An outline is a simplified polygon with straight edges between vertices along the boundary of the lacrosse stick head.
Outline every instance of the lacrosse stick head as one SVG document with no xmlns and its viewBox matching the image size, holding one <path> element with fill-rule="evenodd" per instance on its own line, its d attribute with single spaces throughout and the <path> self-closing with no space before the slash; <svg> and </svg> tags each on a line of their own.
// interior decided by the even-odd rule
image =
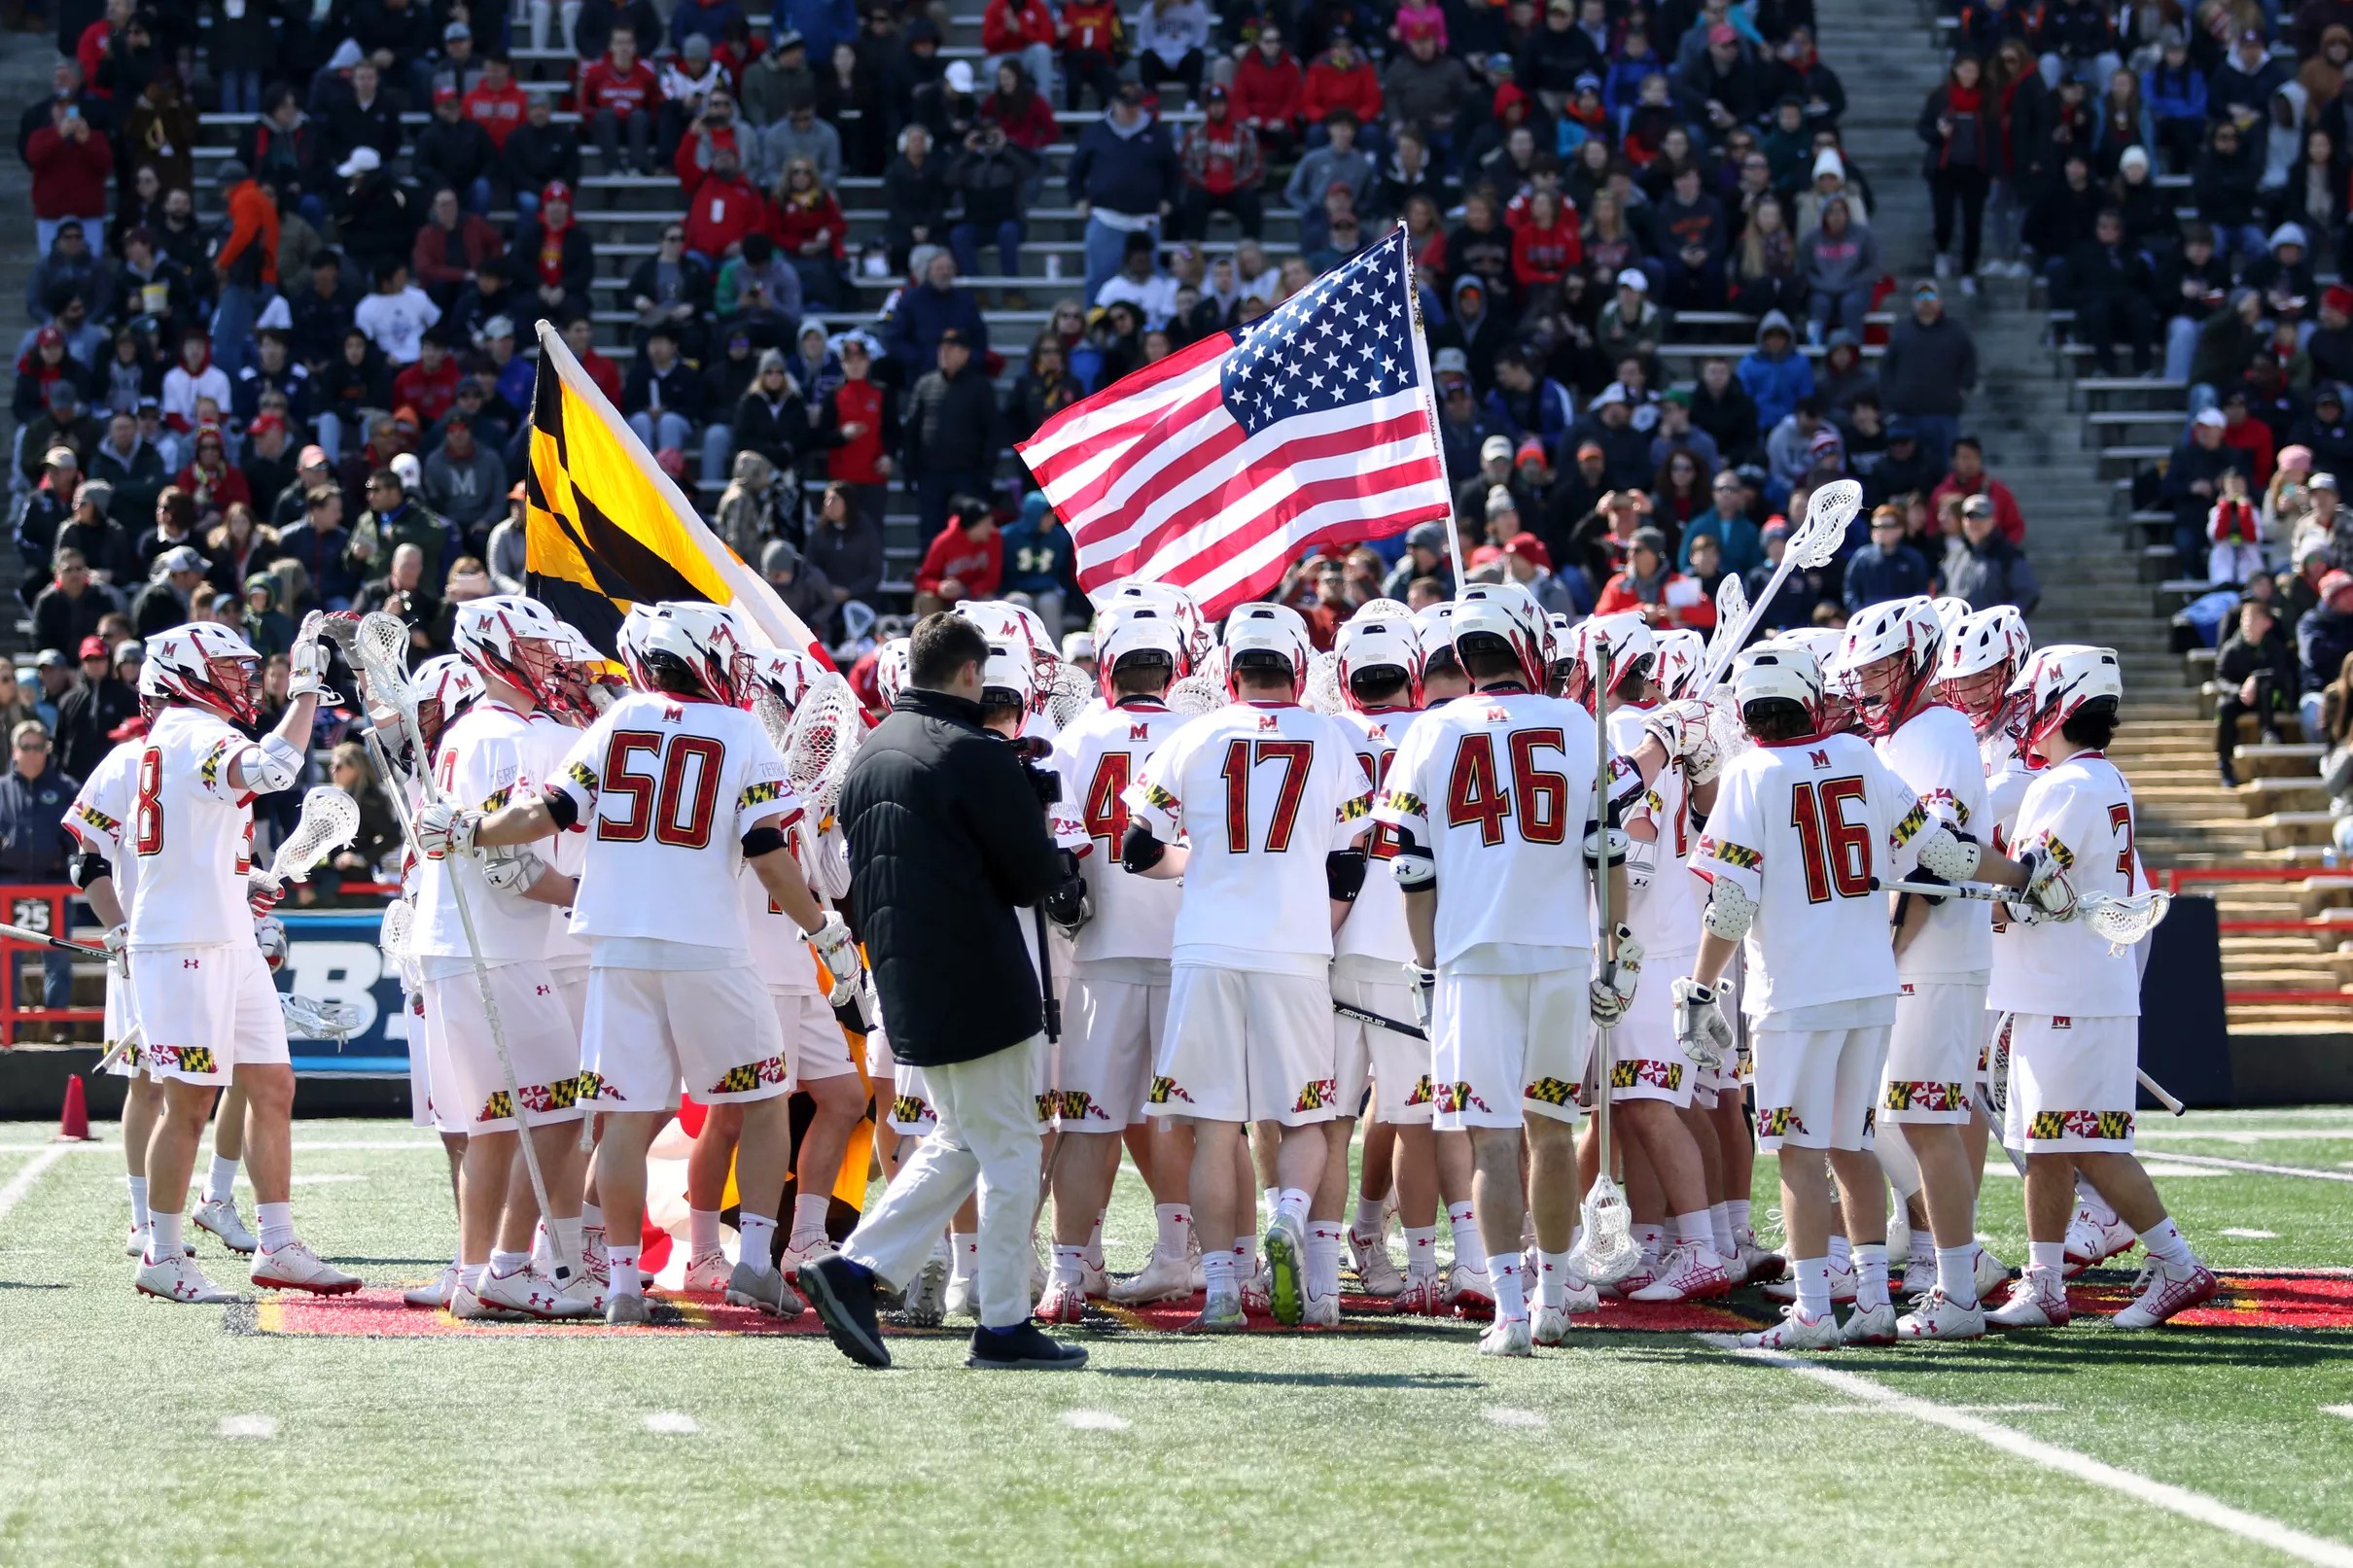
<svg viewBox="0 0 2353 1568">
<path fill-rule="evenodd" d="M 793 715 L 787 746 L 782 749 L 788 783 L 816 821 L 829 819 L 864 731 L 860 705 L 846 679 L 836 673 L 825 672 L 810 684 Z"/>
<path fill-rule="evenodd" d="M 381 611 L 372 611 L 361 617 L 348 647 L 348 655 L 370 701 L 397 713 L 408 736 L 417 736 L 417 693 L 408 676 L 406 657 L 410 640 L 407 626 L 397 616 Z"/>
<path fill-rule="evenodd" d="M 1068 660 L 1058 660 L 1053 668 L 1052 681 L 1045 691 L 1044 712 L 1058 732 L 1077 720 L 1097 695 L 1096 682 L 1086 670 Z"/>
<path fill-rule="evenodd" d="M 1221 679 L 1213 680 L 1205 673 L 1195 672 L 1170 684 L 1164 700 L 1171 712 L 1189 716 L 1211 713 L 1225 705 L 1226 701 Z"/>
<path fill-rule="evenodd" d="M 273 854 L 269 873 L 280 881 L 304 881 L 330 849 L 348 844 L 357 836 L 361 815 L 358 800 L 337 787 L 318 784 L 305 793 L 297 824 Z"/>
<path fill-rule="evenodd" d="M 1347 706 L 1340 679 L 1340 657 L 1336 650 L 1324 650 L 1310 657 L 1307 677 L 1301 700 L 1304 707 L 1321 714 L 1336 714 L 1345 711 Z"/>
<path fill-rule="evenodd" d="M 2145 939 L 2168 914 L 2172 895 L 2157 889 L 2142 894 L 2086 899 L 2083 917 L 2093 932 L 2109 942 L 2112 957 Z"/>
<path fill-rule="evenodd" d="M 1804 521 L 1788 540 L 1787 553 L 1801 569 L 1813 570 L 1829 564 L 1844 540 L 1847 527 L 1860 510 L 1864 494 L 1859 480 L 1843 478 L 1828 482 L 1811 493 Z"/>
<path fill-rule="evenodd" d="M 338 1046 L 347 1043 L 350 1035 L 358 1030 L 362 1021 L 356 1010 L 347 1003 L 324 1002 L 284 992 L 280 995 L 282 1014 L 289 1032 L 299 1036 L 331 1040 Z"/>
<path fill-rule="evenodd" d="M 404 962 L 407 956 L 414 912 L 412 904 L 406 898 L 396 898 L 386 906 L 379 930 L 379 949 L 390 965 L 397 968 Z"/>
<path fill-rule="evenodd" d="M 1622 1191 L 1606 1172 L 1599 1174 L 1585 1198 L 1581 1209 L 1583 1232 L 1570 1266 L 1591 1283 L 1611 1284 L 1628 1276 L 1641 1261 L 1641 1248 L 1633 1238 L 1631 1209 Z"/>
</svg>

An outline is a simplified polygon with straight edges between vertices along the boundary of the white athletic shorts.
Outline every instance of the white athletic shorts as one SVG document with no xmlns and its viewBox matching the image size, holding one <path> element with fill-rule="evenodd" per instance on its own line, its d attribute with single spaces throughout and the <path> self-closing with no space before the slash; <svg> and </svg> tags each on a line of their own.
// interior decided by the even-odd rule
<svg viewBox="0 0 2353 1568">
<path fill-rule="evenodd" d="M 1880 1116 L 1891 1123 L 1963 1125 L 1971 1119 L 1966 1095 L 1972 1085 L 1983 1030 L 1985 984 L 1922 981 L 1902 983 L 1889 1041 L 1879 1106 Z"/>
<path fill-rule="evenodd" d="M 1431 1072 L 1435 1087 L 1433 1125 L 1441 1132 L 1521 1127 L 1530 1113 L 1574 1124 L 1581 1117 L 1585 1078 L 1591 1064 L 1593 1037 L 1589 992 L 1590 953 L 1568 949 L 1573 960 L 1558 971 L 1522 974 L 1457 974 L 1441 966 L 1435 989 Z"/>
<path fill-rule="evenodd" d="M 470 961 L 427 958 L 425 1037 L 435 1124 L 444 1132 L 474 1134 L 515 1131 L 519 1126 L 484 1009 L 480 986 Z M 580 1055 L 579 1040 L 555 982 L 543 961 L 531 960 L 494 965 L 486 973 L 522 1106 L 534 1123 L 576 1122 L 583 1113 L 579 1100 Z"/>
<path fill-rule="evenodd" d="M 795 1091 L 816 1080 L 855 1073 L 847 1039 L 832 1009 L 822 994 L 806 991 L 787 991 L 770 989 L 790 1067 L 790 1088 Z"/>
<path fill-rule="evenodd" d="M 583 1092 L 599 1111 L 661 1111 L 677 1107 L 682 1081 L 697 1101 L 708 1104 L 764 1099 L 786 1093 L 790 1070 L 776 1011 L 759 974 L 748 963 L 715 969 L 670 970 L 596 966 L 590 970 L 581 1061 Z"/>
<path fill-rule="evenodd" d="M 1991 1051 L 1993 1040 L 2003 1015 L 1997 1010 L 1988 1007 L 1981 1014 L 1975 1083 L 1981 1090 L 1989 1083 Z M 1987 1103 L 1982 1097 L 1979 1104 Z"/>
<path fill-rule="evenodd" d="M 1888 1045 L 1889 1025 L 1818 1029 L 1776 1028 L 1771 1016 L 1760 1021 L 1753 1039 L 1758 1146 L 1768 1152 L 1785 1146 L 1857 1151 L 1874 1147 L 1875 1105 Z"/>
<path fill-rule="evenodd" d="M 136 1009 L 130 981 L 108 966 L 104 1005 L 103 1038 L 105 1047 L 110 1050 L 136 1027 Z M 142 1068 L 139 1043 L 134 1042 L 109 1064 L 106 1070 L 110 1076 L 132 1078 L 140 1075 Z"/>
<path fill-rule="evenodd" d="M 1167 1021 L 1146 1100 L 1155 1116 L 1237 1123 L 1271 1120 L 1291 1127 L 1331 1121 L 1338 1112 L 1328 975 L 1282 974 L 1178 961 L 1173 963 Z"/>
<path fill-rule="evenodd" d="M 1693 1105 L 1700 1083 L 1700 1070 L 1683 1049 L 1675 1033 L 1671 996 L 1671 978 L 1690 972 L 1691 956 L 1675 956 L 1655 965 L 1646 958 L 1644 975 L 1623 1019 L 1610 1032 L 1612 1093 L 1616 1099 L 1656 1099 L 1683 1109 Z"/>
<path fill-rule="evenodd" d="M 1431 1063 L 1429 1042 L 1334 1014 L 1336 1071 L 1344 1112 L 1360 1104 L 1365 1075 L 1369 1072 L 1373 1091 L 1373 1120 L 1384 1123 L 1428 1125 L 1432 1117 Z M 1411 980 L 1402 966 L 1358 955 L 1343 955 L 1335 960 L 1331 985 L 1333 998 L 1413 1027 L 1415 1019 Z"/>
<path fill-rule="evenodd" d="M 229 1083 L 237 1066 L 287 1063 L 290 1060 L 287 1034 L 278 994 L 260 948 L 249 938 L 229 943 L 141 948 L 131 953 L 132 1006 L 146 1028 L 140 1064 L 153 1078 L 219 1086 Z"/>
<path fill-rule="evenodd" d="M 1144 1104 L 1154 1063 L 1165 1042 L 1170 992 L 1169 964 L 1149 959 L 1133 959 L 1087 965 L 1071 972 L 1057 1089 L 1058 1115 L 1065 1131 L 1117 1133 L 1144 1119 Z"/>
<path fill-rule="evenodd" d="M 550 971 L 571 1022 L 576 1037 L 583 1032 L 590 968 L 584 964 L 569 963 L 560 967 L 550 964 Z"/>
<path fill-rule="evenodd" d="M 2010 1069 L 2004 1143 L 2029 1154 L 2067 1152 L 2127 1153 L 2134 1147 L 2139 1021 L 2136 1017 L 2078 1017 L 2010 1014 L 2002 1022 L 2010 1036 Z"/>
</svg>

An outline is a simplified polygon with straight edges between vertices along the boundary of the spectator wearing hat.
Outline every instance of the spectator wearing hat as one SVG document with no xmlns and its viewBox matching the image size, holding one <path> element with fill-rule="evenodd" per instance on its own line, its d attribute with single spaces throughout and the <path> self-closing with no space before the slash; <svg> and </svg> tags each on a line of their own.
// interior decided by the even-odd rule
<svg viewBox="0 0 2353 1568">
<path fill-rule="evenodd" d="M 2317 322 L 2302 342 L 2316 386 L 2332 383 L 2340 387 L 2347 376 L 2353 374 L 2353 289 L 2341 284 L 2332 284 L 2320 294 Z"/>
<path fill-rule="evenodd" d="M 1522 531 L 1502 542 L 1503 562 L 1510 579 L 1526 587 L 1547 612 L 1576 615 L 1582 611 L 1568 584 L 1552 571 L 1550 552 L 1535 535 Z"/>
<path fill-rule="evenodd" d="M 1643 526 L 1634 530 L 1625 551 L 1626 568 L 1611 577 L 1597 600 L 1594 612 L 1598 615 L 1634 610 L 1656 630 L 1679 626 L 1705 632 L 1714 625 L 1714 606 L 1700 589 L 1698 583 L 1673 569 L 1667 537 L 1659 528 Z"/>
<path fill-rule="evenodd" d="M 466 115 L 460 90 L 445 85 L 433 90 L 430 120 L 420 131 L 411 157 L 411 171 L 418 185 L 429 193 L 444 187 L 453 192 L 466 212 L 478 218 L 488 213 L 492 205 L 494 177 L 500 163 L 500 151 L 483 125 Z M 419 277 L 428 276 L 420 263 Z"/>
<path fill-rule="evenodd" d="M 12 726 L 12 763 L 0 784 L 0 897 L 9 891 L 68 883 L 68 857 L 77 846 L 62 824 L 68 807 L 78 794 L 85 777 L 60 766 L 53 753 L 51 736 L 38 719 L 19 719 Z M 51 1010 L 72 1005 L 72 955 L 49 949 L 41 954 L 44 978 L 40 1006 Z M 19 965 L 32 950 L 20 947 L 7 961 L 4 978 L 12 1007 L 20 999 Z M 54 1038 L 65 1038 L 61 1021 L 50 1029 Z"/>
<path fill-rule="evenodd" d="M 633 360 L 625 379 L 620 408 L 630 427 L 650 449 L 676 448 L 683 452 L 692 444 L 695 424 L 703 415 L 703 383 L 699 372 L 680 357 L 677 330 L 668 323 L 657 323 L 647 335 L 644 352 Z"/>
<path fill-rule="evenodd" d="M 1068 192 L 1074 205 L 1086 215 L 1084 297 L 1091 301 L 1119 266 L 1128 234 L 1142 232 L 1157 238 L 1161 224 L 1182 192 L 1182 176 L 1168 130 L 1145 109 L 1141 87 L 1134 79 L 1122 79 L 1106 116 L 1081 131 L 1068 164 Z"/>
<path fill-rule="evenodd" d="M 318 476 L 305 490 L 298 521 L 279 530 L 275 557 L 300 563 L 310 581 L 317 608 L 333 611 L 347 610 L 360 588 L 360 579 L 349 559 L 350 532 L 342 525 L 343 502 L 341 491 L 326 476 L 322 463 Z M 302 470 L 306 479 L 314 471 L 306 460 Z M 316 449 L 305 451 L 307 461 Z"/>
<path fill-rule="evenodd" d="M 654 110 L 660 99 L 659 79 L 651 66 L 638 54 L 640 41 L 631 26 L 615 26 L 602 56 L 590 61 L 580 72 L 577 102 L 600 152 L 603 170 L 608 176 L 631 171 L 645 176 L 654 173 L 652 143 Z M 628 144 L 628 164 L 622 162 L 621 142 L 625 136 Z"/>
<path fill-rule="evenodd" d="M 1428 336 L 1437 353 L 1452 349 L 1462 353 L 1473 387 L 1483 396 L 1492 389 L 1494 361 L 1513 341 L 1513 327 L 1496 307 L 1498 300 L 1486 281 L 1476 276 L 1458 276 L 1452 288 L 1451 318 L 1437 325 Z"/>
<path fill-rule="evenodd" d="M 509 136 L 501 150 L 500 188 L 509 193 L 517 214 L 518 226 L 539 214 L 545 187 L 560 182 L 568 191 L 577 186 L 581 176 L 581 138 L 577 126 L 554 124 L 552 94 L 530 93 L 523 123 Z"/>
<path fill-rule="evenodd" d="M 1262 187 L 1266 170 L 1257 131 L 1236 117 L 1227 87 L 1212 85 L 1203 94 L 1203 118 L 1186 132 L 1179 156 L 1183 184 L 1174 229 L 1181 236 L 1197 239 L 1207 238 L 1209 215 L 1220 209 L 1233 217 L 1245 236 L 1259 238 L 1263 224 Z"/>
<path fill-rule="evenodd" d="M 906 468 L 918 495 L 920 515 L 925 529 L 936 531 L 946 524 L 952 499 L 988 495 L 1001 442 L 1001 420 L 994 389 L 985 372 L 972 363 L 974 348 L 961 329 L 949 328 L 938 335 L 933 367 L 916 381 L 909 400 L 904 428 Z"/>
<path fill-rule="evenodd" d="M 1002 540 L 987 502 L 971 494 L 958 495 L 952 513 L 943 513 L 941 527 L 931 539 L 914 576 L 914 610 L 918 617 L 950 608 L 968 599 L 993 599 L 997 594 L 1002 575 Z"/>
<path fill-rule="evenodd" d="M 832 585 L 822 570 L 808 560 L 792 542 L 776 538 L 766 543 L 758 555 L 760 573 L 789 610 L 812 627 L 829 626 L 839 606 Z"/>
<path fill-rule="evenodd" d="M 114 496 L 108 511 L 128 526 L 152 514 L 156 497 L 170 483 L 160 451 L 140 436 L 138 421 L 133 414 L 118 413 L 110 418 L 107 430 L 88 454 L 89 476 L 111 484 Z"/>
<path fill-rule="evenodd" d="M 1301 99 L 1301 112 L 1308 124 L 1307 147 L 1316 149 L 1329 134 L 1331 114 L 1344 109 L 1353 118 L 1353 128 L 1364 151 L 1377 157 L 1381 152 L 1379 131 L 1385 101 L 1375 66 L 1357 46 L 1345 23 L 1335 23 L 1326 32 L 1327 49 L 1307 67 Z"/>
<path fill-rule="evenodd" d="M 1976 347 L 1967 328 L 1945 314 L 1941 294 L 1933 279 L 1922 279 L 1914 288 L 1911 313 L 1894 324 L 1879 367 L 1881 399 L 1889 415 L 1907 418 L 1928 455 L 1940 465 L 1948 460 L 1957 436 L 1966 396 L 1976 386 L 1979 370 Z"/>
<path fill-rule="evenodd" d="M 445 425 L 441 444 L 425 460 L 422 472 L 423 492 L 428 505 L 442 515 L 470 541 L 485 540 L 491 527 L 505 512 L 509 481 L 505 462 L 493 446 L 478 439 L 472 421 L 458 416 Z"/>
<path fill-rule="evenodd" d="M 2322 693 L 2340 673 L 2348 656 L 2353 656 L 2353 575 L 2341 570 L 2330 570 L 2318 584 L 2319 602 L 2298 621 L 2296 631 L 2299 680 L 2301 688 L 2298 703 L 2304 736 L 2321 735 Z"/>
<path fill-rule="evenodd" d="M 402 544 L 413 545 L 419 552 L 419 581 L 439 581 L 442 564 L 463 554 L 463 543 L 448 523 L 429 510 L 391 465 L 370 471 L 365 484 L 368 506 L 353 529 L 347 556 L 354 573 L 363 573 L 383 562 Z"/>
<path fill-rule="evenodd" d="M 94 634 L 105 616 L 122 611 L 123 602 L 111 588 L 95 580 L 87 560 L 78 548 L 58 548 L 51 562 L 51 582 L 40 590 L 32 604 L 33 635 L 38 646 L 74 647 Z"/>
<path fill-rule="evenodd" d="M 1422 578 L 1435 579 L 1441 586 L 1443 596 L 1451 598 L 1454 593 L 1453 560 L 1449 553 L 1446 527 L 1435 522 L 1415 525 L 1405 536 L 1405 550 L 1383 582 L 1383 596 L 1403 600 L 1411 583 Z"/>
<path fill-rule="evenodd" d="M 1075 575 L 1075 547 L 1068 530 L 1040 493 L 1034 491 L 1025 496 L 1018 515 L 1002 532 L 1005 574 L 1001 587 L 1006 592 L 1025 595 L 1055 640 L 1059 640 L 1066 621 L 1066 607 L 1082 599 Z"/>
<path fill-rule="evenodd" d="M 1929 566 L 1905 540 L 1906 518 L 1896 506 L 1882 505 L 1871 514 L 1869 542 L 1854 551 L 1845 564 L 1843 581 L 1843 599 L 1848 614 L 1857 614 L 1872 606 L 1893 600 L 1929 594 L 1932 581 Z"/>
<path fill-rule="evenodd" d="M 1027 232 L 1023 216 L 1024 192 L 1040 167 L 1036 156 L 1009 141 L 1003 127 L 994 122 L 983 122 L 966 134 L 964 147 L 949 165 L 945 178 L 948 187 L 962 194 L 963 218 L 949 229 L 948 239 L 960 270 L 967 274 L 981 273 L 980 245 L 987 241 L 995 241 L 1001 275 L 1020 276 L 1020 249 Z"/>
<path fill-rule="evenodd" d="M 1433 355 L 1433 373 L 1439 400 L 1439 438 L 1449 479 L 1457 484 L 1472 482 L 1482 465 L 1482 449 L 1493 440 L 1501 439 L 1508 451 L 1511 440 L 1493 430 L 1484 417 L 1469 372 L 1467 357 L 1460 347 L 1442 347 Z"/>
<path fill-rule="evenodd" d="M 1997 528 L 1994 503 L 1984 495 L 1970 495 L 1962 505 L 1962 533 L 1949 540 L 1940 572 L 1945 593 L 1967 601 L 1973 610 L 1984 610 L 2006 604 L 2018 607 L 2024 613 L 2031 614 L 2039 602 L 2039 588 L 2025 556 Z"/>
<path fill-rule="evenodd" d="M 595 270 L 595 246 L 584 226 L 578 222 L 572 188 L 558 180 L 543 188 L 536 216 L 518 224 L 511 253 L 525 269 L 519 302 L 527 322 L 552 321 L 563 327 L 587 314 Z M 709 209 L 703 192 L 699 192 L 684 227 L 689 251 L 697 240 L 697 219 Z M 735 198 L 758 202 L 758 193 L 739 180 Z M 724 248 L 723 236 L 710 239 Z"/>
<path fill-rule="evenodd" d="M 2206 79 L 2192 59 L 2180 25 L 2167 25 L 2160 36 L 2159 55 L 2140 73 L 2140 87 L 2151 142 L 2163 156 L 2167 173 L 2186 174 L 2196 157 L 2209 120 Z"/>
<path fill-rule="evenodd" d="M 1357 143 L 1359 122 L 1353 111 L 1335 107 L 1319 125 L 1325 140 L 1301 157 L 1285 188 L 1285 199 L 1299 217 L 1302 247 L 1312 250 L 1322 243 L 1328 228 L 1327 196 L 1335 185 L 1347 191 L 1352 211 L 1361 211 L 1375 196 L 1379 174 L 1375 160 Z"/>
<path fill-rule="evenodd" d="M 82 482 L 74 498 L 72 515 L 56 535 L 56 550 L 74 550 L 83 556 L 95 582 L 109 586 L 129 581 L 135 573 L 127 532 L 109 515 L 114 499 L 114 487 L 103 479 L 88 478 Z"/>
<path fill-rule="evenodd" d="M 28 567 L 45 561 L 54 549 L 58 535 L 72 515 L 75 495 L 81 483 L 80 462 L 70 446 L 54 445 L 46 452 L 37 483 L 18 518 L 17 542 Z"/>
<path fill-rule="evenodd" d="M 2348 414 L 2345 392 L 2336 382 L 2323 380 L 2314 385 L 2309 411 L 2291 428 L 2291 440 L 2311 449 L 2314 469 L 2331 472 L 2353 471 L 2353 415 Z"/>
<path fill-rule="evenodd" d="M 1656 471 L 1650 461 L 1650 436 L 1633 424 L 1633 406 L 1623 384 L 1613 382 L 1593 401 L 1585 416 L 1571 430 L 1568 437 L 1582 445 L 1589 442 L 1599 446 L 1604 456 L 1604 477 L 1610 488 L 1634 489 L 1649 485 Z"/>
<path fill-rule="evenodd" d="M 63 772 L 77 779 L 87 778 L 116 743 L 110 732 L 138 713 L 138 700 L 132 688 L 115 678 L 113 649 L 103 637 L 91 634 L 73 645 L 78 650 L 79 678 L 58 700 L 57 764 Z"/>
<path fill-rule="evenodd" d="M 1765 592 L 1785 555 L 1791 528 L 1785 518 L 1775 513 L 1763 524 L 1759 532 L 1760 561 L 1747 572 L 1744 581 L 1750 602 L 1763 604 L 1755 632 L 1759 637 L 1812 624 L 1819 589 L 1816 572 L 1793 572 L 1781 591 L 1765 600 Z"/>
<path fill-rule="evenodd" d="M 1737 125 L 1754 123 L 1763 118 L 1769 103 L 1766 84 L 1738 29 L 1727 20 L 1705 24 L 1703 47 L 1697 57 L 1680 60 L 1670 80 L 1676 101 L 1691 123 L 1703 128 L 1709 139 L 1719 139 Z"/>
</svg>

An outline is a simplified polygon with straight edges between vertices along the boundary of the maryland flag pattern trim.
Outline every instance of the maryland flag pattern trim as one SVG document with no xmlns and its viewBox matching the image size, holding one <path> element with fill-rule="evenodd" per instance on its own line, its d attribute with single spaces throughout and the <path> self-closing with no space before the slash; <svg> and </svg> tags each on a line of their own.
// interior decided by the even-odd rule
<svg viewBox="0 0 2353 1568">
<path fill-rule="evenodd" d="M 1886 1084 L 1881 1108 L 1888 1111 L 1952 1112 L 1965 1110 L 1964 1086 L 1956 1082 L 1890 1080 Z"/>
<path fill-rule="evenodd" d="M 2130 1111 L 2046 1110 L 2032 1113 L 2025 1135 L 2029 1142 L 2052 1141 L 2072 1138 L 2108 1142 L 2129 1141 L 2133 1136 L 2135 1114 Z"/>
<path fill-rule="evenodd" d="M 742 1063 L 729 1068 L 707 1093 L 707 1097 L 749 1094 L 766 1085 L 782 1085 L 789 1081 L 789 1066 L 785 1057 L 780 1054 L 756 1062 Z"/>
<path fill-rule="evenodd" d="M 1167 1104 L 1179 1100 L 1188 1104 L 1193 1102 L 1193 1097 L 1172 1078 L 1167 1076 L 1155 1076 L 1151 1082 L 1147 1096 L 1147 1102 L 1153 1104 Z"/>
</svg>

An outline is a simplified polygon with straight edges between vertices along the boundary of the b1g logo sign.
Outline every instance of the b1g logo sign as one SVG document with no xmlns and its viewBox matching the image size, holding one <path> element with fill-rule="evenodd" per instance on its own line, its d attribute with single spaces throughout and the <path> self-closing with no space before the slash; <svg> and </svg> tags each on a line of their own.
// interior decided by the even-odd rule
<svg viewBox="0 0 2353 1568">
<path fill-rule="evenodd" d="M 290 1034 L 290 1055 L 298 1075 L 339 1074 L 406 1076 L 408 1064 L 410 1016 L 404 1008 L 400 981 L 376 945 L 382 913 L 373 907 L 319 913 L 278 912 L 290 938 L 287 958 L 275 977 L 279 989 L 324 1003 L 340 1003 L 353 1011 L 360 1023 L 344 1043 Z"/>
</svg>

